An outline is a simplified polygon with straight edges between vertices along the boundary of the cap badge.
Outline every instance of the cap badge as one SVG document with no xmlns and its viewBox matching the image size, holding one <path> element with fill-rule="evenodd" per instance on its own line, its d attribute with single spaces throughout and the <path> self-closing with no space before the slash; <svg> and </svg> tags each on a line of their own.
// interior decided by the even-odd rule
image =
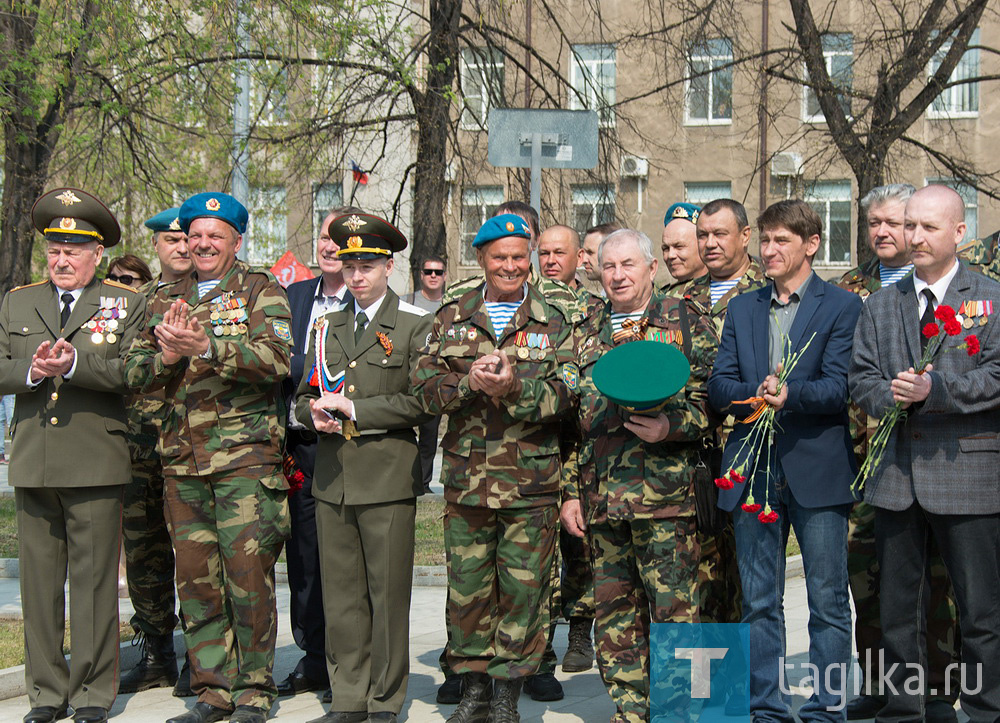
<svg viewBox="0 0 1000 723">
<path fill-rule="evenodd" d="M 75 219 L 70 217 L 63 217 L 59 223 L 60 228 L 67 230 L 75 230 L 77 227 Z"/>
<path fill-rule="evenodd" d="M 363 220 L 356 215 L 352 215 L 345 221 L 343 225 L 349 229 L 350 231 L 355 232 L 361 227 L 367 224 L 367 222 Z"/>
<path fill-rule="evenodd" d="M 506 225 L 506 230 L 510 232 L 514 232 L 515 228 L 514 224 L 511 222 L 507 222 Z"/>
<path fill-rule="evenodd" d="M 181 229 L 179 224 L 178 219 L 174 218 L 176 219 L 172 220 L 168 227 L 169 230 L 176 231 L 180 231 Z"/>
<path fill-rule="evenodd" d="M 207 210 L 212 211 L 218 211 L 221 207 L 219 200 L 215 198 L 211 198 L 206 201 L 205 206 Z"/>
<path fill-rule="evenodd" d="M 63 205 L 67 205 L 67 206 L 82 202 L 71 190 L 67 190 L 55 197 L 61 201 Z"/>
<path fill-rule="evenodd" d="M 360 248 L 364 245 L 361 237 L 357 236 L 352 236 L 347 239 L 347 247 L 350 249 L 355 249 Z"/>
</svg>

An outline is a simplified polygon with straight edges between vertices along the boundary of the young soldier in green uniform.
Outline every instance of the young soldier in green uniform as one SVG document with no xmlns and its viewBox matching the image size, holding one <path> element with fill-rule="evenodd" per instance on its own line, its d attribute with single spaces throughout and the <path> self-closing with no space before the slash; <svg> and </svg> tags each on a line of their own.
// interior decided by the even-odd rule
<svg viewBox="0 0 1000 723">
<path fill-rule="evenodd" d="M 700 552 L 696 531 L 693 478 L 703 438 L 710 428 L 705 385 L 715 352 L 715 338 L 710 321 L 683 299 L 655 294 L 654 280 L 658 263 L 650 240 L 643 233 L 625 228 L 608 236 L 600 246 L 599 261 L 608 302 L 597 317 L 587 322 L 585 339 L 578 349 L 580 410 L 583 439 L 579 454 L 579 475 L 564 478 L 561 519 L 569 533 L 589 539 L 594 567 L 597 657 L 602 676 L 617 710 L 612 723 L 638 723 L 649 720 L 649 626 L 651 622 L 699 623 L 697 589 Z M 615 346 L 642 338 L 679 346 L 691 364 L 691 378 L 681 391 L 666 401 L 660 413 L 630 414 L 599 392 L 592 377 L 595 363 Z"/>
<path fill-rule="evenodd" d="M 164 514 L 162 462 L 157 451 L 158 423 L 164 408 L 163 394 L 161 390 L 153 393 L 133 395 L 129 403 L 129 437 L 132 466 L 132 482 L 126 489 L 122 520 L 123 535 L 129 593 L 135 612 L 130 622 L 142 646 L 142 656 L 137 665 L 122 676 L 119 688 L 121 694 L 133 693 L 151 688 L 178 684 L 177 693 L 190 691 L 188 672 L 187 683 L 181 683 L 178 679 L 173 633 L 177 623 L 174 587 L 175 575 L 174 554 Z M 190 273 L 192 267 L 186 236 L 180 229 L 177 219 L 179 209 L 171 208 L 156 214 L 143 224 L 153 232 L 152 242 L 161 266 L 160 276 L 146 284 L 140 291 L 149 302 L 160 284 L 173 282 Z"/>
<path fill-rule="evenodd" d="M 45 193 L 32 208 L 32 224 L 46 239 L 49 280 L 11 290 L 0 305 L 0 394 L 17 394 L 11 438 L 16 451 L 10 469 L 17 514 L 26 655 L 25 678 L 31 708 L 24 723 L 47 723 L 67 716 L 67 706 L 72 706 L 76 723 L 104 723 L 116 695 L 119 639 L 117 585 L 123 489 L 129 481 L 124 354 L 142 326 L 145 299 L 125 285 L 96 279 L 96 269 L 106 247 L 116 246 L 121 236 L 117 220 L 99 200 L 79 189 L 61 188 Z M 63 658 L 66 571 L 70 585 L 71 661 Z"/>
<path fill-rule="evenodd" d="M 879 568 L 876 556 L 875 527 L 875 509 L 862 500 L 853 506 L 849 520 L 848 545 L 848 568 L 850 588 L 856 612 L 855 640 L 863 684 L 862 694 L 846 705 L 847 720 L 873 718 L 886 702 L 878 676 L 882 635 L 879 600 Z M 906 203 L 916 190 L 911 184 L 894 184 L 874 188 L 860 201 L 867 217 L 869 243 L 875 255 L 871 261 L 846 273 L 837 285 L 864 298 L 882 288 L 894 284 L 913 272 L 909 246 L 904 235 L 904 214 Z M 956 720 L 954 705 L 960 689 L 957 667 L 949 676 L 948 666 L 959 661 L 959 639 L 956 604 L 952 587 L 939 551 L 932 540 L 933 553 L 929 558 L 931 580 L 926 633 L 927 651 L 927 687 L 937 692 L 928 696 L 926 711 L 927 720 L 933 723 L 949 723 Z M 871 419 L 855 404 L 850 404 L 849 411 L 854 450 L 860 465 L 867 454 L 868 440 L 877 427 L 878 420 Z"/>
<path fill-rule="evenodd" d="M 296 415 L 300 422 L 320 434 L 313 482 L 326 627 L 327 663 L 335 709 L 312 723 L 395 722 L 406 698 L 409 660 L 409 611 L 413 564 L 416 497 L 422 493 L 422 474 L 414 427 L 430 418 L 410 391 L 410 377 L 429 334 L 432 318 L 425 310 L 403 302 L 387 285 L 394 266 L 392 255 L 406 248 L 406 237 L 381 218 L 359 213 L 339 217 L 330 223 L 329 233 L 343 262 L 343 279 L 354 300 L 343 309 L 317 319 L 303 376 L 297 391 Z"/>
<path fill-rule="evenodd" d="M 167 518 L 176 553 L 178 592 L 186 624 L 185 637 L 198 704 L 172 723 L 204 723 L 228 717 L 236 723 L 263 723 L 276 693 L 272 672 L 277 621 L 274 592 L 274 563 L 289 529 L 286 483 L 280 468 L 280 447 L 285 418 L 280 406 L 280 381 L 289 373 L 290 312 L 284 292 L 268 272 L 254 270 L 236 259 L 249 216 L 239 201 L 223 193 L 200 193 L 186 200 L 179 211 L 180 228 L 188 234 L 195 273 L 157 290 L 150 304 L 146 329 L 129 353 L 127 363 L 129 384 L 145 392 L 164 388 L 167 408 L 160 428 L 160 451 L 163 463 Z"/>
<path fill-rule="evenodd" d="M 505 213 L 486 222 L 473 241 L 486 281 L 454 301 L 444 304 L 437 313 L 426 353 L 422 356 L 413 380 L 424 409 L 433 414 L 448 413 L 448 426 L 442 443 L 445 498 L 445 539 L 449 573 L 449 663 L 452 670 L 465 676 L 464 695 L 451 720 L 455 723 L 483 722 L 489 712 L 496 721 L 518 721 L 517 704 L 524 678 L 537 672 L 545 649 L 549 602 L 550 571 L 556 545 L 560 464 L 560 417 L 573 407 L 572 390 L 576 383 L 572 322 L 528 282 L 530 232 L 520 217 Z"/>
</svg>

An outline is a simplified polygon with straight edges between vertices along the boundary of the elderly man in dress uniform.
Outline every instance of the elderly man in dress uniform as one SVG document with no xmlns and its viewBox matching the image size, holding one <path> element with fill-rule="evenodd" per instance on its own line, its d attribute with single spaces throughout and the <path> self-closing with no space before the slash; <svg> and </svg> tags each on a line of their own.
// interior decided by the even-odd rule
<svg viewBox="0 0 1000 723">
<path fill-rule="evenodd" d="M 191 683 L 200 700 L 191 711 L 171 720 L 175 723 L 204 723 L 229 718 L 236 723 L 263 723 L 277 691 L 272 675 L 277 620 L 274 591 L 274 563 L 289 530 L 287 484 L 281 470 L 280 446 L 284 427 L 280 383 L 289 371 L 290 313 L 286 295 L 269 272 L 256 270 L 235 259 L 248 223 L 248 212 L 235 198 L 222 193 L 200 193 L 186 200 L 179 211 L 179 224 L 188 237 L 195 272 L 157 290 L 150 303 L 146 328 L 126 358 L 129 383 L 144 393 L 163 388 L 167 406 L 160 428 L 167 520 L 175 548 L 179 598 L 186 623 L 185 636 L 191 667 Z"/>
<path fill-rule="evenodd" d="M 80 189 L 62 188 L 45 193 L 32 208 L 32 224 L 46 237 L 49 280 L 11 290 L 0 307 L 0 394 L 17 394 L 16 412 L 11 436 L 17 451 L 10 468 L 17 512 L 26 654 L 25 677 L 31 709 L 24 723 L 46 723 L 65 717 L 71 705 L 76 723 L 103 723 L 116 696 L 119 641 L 117 583 L 123 489 L 130 479 L 125 393 L 124 354 L 141 327 L 146 303 L 142 295 L 117 282 L 97 280 L 95 273 L 105 248 L 117 245 L 121 234 L 115 217 L 98 199 Z M 62 654 L 65 620 L 64 584 L 69 570 L 71 661 L 67 662 Z"/>
</svg>

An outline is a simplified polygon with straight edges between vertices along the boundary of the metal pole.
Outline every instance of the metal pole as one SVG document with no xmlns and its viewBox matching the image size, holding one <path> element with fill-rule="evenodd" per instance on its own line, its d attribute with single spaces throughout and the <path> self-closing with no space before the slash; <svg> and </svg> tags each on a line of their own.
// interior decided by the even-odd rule
<svg viewBox="0 0 1000 723">
<path fill-rule="evenodd" d="M 541 134 L 536 132 L 531 134 L 531 144 L 530 189 L 530 205 L 541 215 L 540 193 L 541 189 L 541 149 L 542 141 Z M 537 249 L 537 238 L 535 242 L 531 255 L 531 261 L 540 273 L 540 264 Z"/>
<path fill-rule="evenodd" d="M 234 120 L 232 153 L 233 165 L 231 192 L 234 197 L 245 205 L 249 206 L 249 187 L 247 171 L 249 157 L 248 144 L 249 126 L 250 80 L 247 61 L 238 59 L 235 64 L 236 95 L 234 100 L 233 115 Z M 247 21 L 244 2 L 241 0 L 237 5 L 236 55 L 241 56 L 246 52 L 247 38 Z M 250 239 L 245 239 L 237 254 L 239 259 L 247 261 Z"/>
</svg>

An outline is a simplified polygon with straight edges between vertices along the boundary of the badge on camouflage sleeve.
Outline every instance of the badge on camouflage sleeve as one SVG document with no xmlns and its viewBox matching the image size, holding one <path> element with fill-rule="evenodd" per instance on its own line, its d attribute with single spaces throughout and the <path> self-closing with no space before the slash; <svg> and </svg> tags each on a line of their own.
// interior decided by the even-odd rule
<svg viewBox="0 0 1000 723">
<path fill-rule="evenodd" d="M 283 319 L 276 319 L 271 323 L 275 334 L 281 341 L 291 342 L 291 336 L 290 327 L 288 321 Z"/>
<path fill-rule="evenodd" d="M 568 362 L 562 366 L 561 371 L 562 378 L 571 391 L 577 391 L 579 371 L 575 362 Z"/>
</svg>

